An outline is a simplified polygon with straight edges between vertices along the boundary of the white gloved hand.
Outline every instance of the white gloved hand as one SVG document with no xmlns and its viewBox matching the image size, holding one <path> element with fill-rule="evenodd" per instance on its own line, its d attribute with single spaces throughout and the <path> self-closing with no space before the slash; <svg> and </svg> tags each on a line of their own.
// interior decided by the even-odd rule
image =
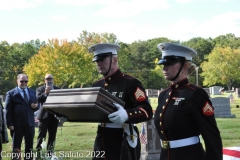
<svg viewBox="0 0 240 160">
<path fill-rule="evenodd" d="M 68 119 L 67 118 L 63 116 L 59 116 L 55 115 L 55 116 L 59 121 L 63 123 L 68 121 Z"/>
<path fill-rule="evenodd" d="M 112 104 L 119 110 L 108 115 L 109 120 L 114 123 L 123 123 L 128 120 L 128 115 L 125 109 L 120 104 L 114 103 Z"/>
</svg>

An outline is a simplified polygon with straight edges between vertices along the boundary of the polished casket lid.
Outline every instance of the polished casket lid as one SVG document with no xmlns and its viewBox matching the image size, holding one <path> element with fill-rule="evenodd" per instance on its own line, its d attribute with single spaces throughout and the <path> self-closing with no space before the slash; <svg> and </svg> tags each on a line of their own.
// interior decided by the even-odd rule
<svg viewBox="0 0 240 160">
<path fill-rule="evenodd" d="M 114 96 L 102 88 L 100 87 L 91 87 L 89 88 L 83 88 L 65 89 L 61 89 L 51 90 L 47 98 L 45 103 L 43 104 L 43 108 L 50 112 L 55 114 L 58 116 L 63 116 L 67 118 L 69 122 L 110 122 L 107 116 L 111 113 L 117 110 L 111 103 L 115 102 L 123 106 L 126 104 L 122 100 Z"/>
</svg>

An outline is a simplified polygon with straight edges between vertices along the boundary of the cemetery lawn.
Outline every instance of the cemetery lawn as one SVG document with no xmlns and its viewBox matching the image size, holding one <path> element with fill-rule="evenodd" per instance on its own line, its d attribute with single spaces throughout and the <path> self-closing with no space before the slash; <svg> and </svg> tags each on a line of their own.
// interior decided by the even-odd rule
<svg viewBox="0 0 240 160">
<path fill-rule="evenodd" d="M 59 127 L 57 134 L 55 152 L 58 156 L 64 156 L 63 160 L 64 159 L 75 159 L 88 160 L 92 158 L 86 156 L 93 150 L 94 140 L 96 135 L 97 127 L 97 123 L 81 123 L 65 122 L 62 127 Z M 231 114 L 235 114 L 236 118 L 216 118 L 217 124 L 219 128 L 222 137 L 223 147 L 240 146 L 240 108 L 236 108 L 236 105 L 240 105 L 240 98 L 234 98 L 235 103 L 231 103 Z M 7 159 L 7 153 L 11 153 L 11 146 L 12 140 L 9 134 L 9 143 L 3 145 L 3 149 L 2 156 L 3 154 L 3 160 L 11 159 L 8 157 Z M 154 111 L 157 106 L 157 98 L 150 98 Z M 38 129 L 36 126 L 35 130 L 34 147 L 35 149 L 38 133 Z M 225 93 L 219 96 L 228 97 L 229 93 Z M 24 142 L 22 145 L 22 152 L 24 149 Z M 210 98 L 214 98 L 213 96 Z"/>
</svg>

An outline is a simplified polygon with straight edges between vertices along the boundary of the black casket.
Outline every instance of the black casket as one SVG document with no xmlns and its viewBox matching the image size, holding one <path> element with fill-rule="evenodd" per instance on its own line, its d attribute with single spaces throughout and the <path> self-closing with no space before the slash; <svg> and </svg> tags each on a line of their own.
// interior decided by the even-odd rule
<svg viewBox="0 0 240 160">
<path fill-rule="evenodd" d="M 56 114 L 58 116 L 63 116 L 67 118 L 69 122 L 110 122 L 107 116 L 111 113 L 117 110 L 111 103 L 115 102 L 123 106 L 124 106 L 124 102 L 118 98 L 114 96 L 100 87 L 93 87 L 89 88 L 83 88 L 67 89 L 63 89 L 51 90 L 48 96 L 46 101 L 43 105 L 43 108 L 47 110 L 52 113 Z"/>
</svg>

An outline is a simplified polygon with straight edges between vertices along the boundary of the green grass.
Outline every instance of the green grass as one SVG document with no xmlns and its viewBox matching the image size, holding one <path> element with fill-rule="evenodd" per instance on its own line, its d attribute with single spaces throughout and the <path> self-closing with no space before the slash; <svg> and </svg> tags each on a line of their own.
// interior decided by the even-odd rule
<svg viewBox="0 0 240 160">
<path fill-rule="evenodd" d="M 236 108 L 236 105 L 240 105 L 240 98 L 238 98 L 234 97 L 234 103 L 230 103 L 231 110 L 231 114 L 233 114 L 237 117 L 235 118 L 216 118 L 217 124 L 220 131 L 221 136 L 223 144 L 223 147 L 240 146 L 240 108 Z M 230 93 L 225 93 L 222 95 L 216 97 L 228 97 Z M 211 97 L 214 98 L 214 96 Z"/>
<path fill-rule="evenodd" d="M 65 122 L 63 126 L 58 128 L 55 150 L 57 154 L 61 153 L 61 155 L 66 154 L 64 159 L 75 159 L 87 160 L 91 159 L 90 157 L 86 158 L 87 154 L 93 150 L 94 139 L 95 139 L 97 128 L 97 123 L 79 123 Z M 231 113 L 236 115 L 236 118 L 217 118 L 216 120 L 222 137 L 223 147 L 240 146 L 240 108 L 236 108 L 236 104 L 240 105 L 240 98 L 234 98 L 235 103 L 233 105 L 231 102 Z M 3 149 L 4 153 L 11 153 L 11 146 L 12 140 L 10 136 L 9 137 L 10 142 L 6 144 L 3 144 Z M 156 109 L 157 105 L 157 98 L 150 98 L 153 109 Z M 38 133 L 38 129 L 36 126 L 35 130 L 34 149 L 36 145 L 36 140 Z M 221 97 L 227 97 L 230 93 L 226 93 Z M 79 158 L 82 153 L 84 158 Z M 3 158 L 3 160 L 11 159 L 9 158 Z M 24 143 L 21 147 L 24 148 Z M 71 158 L 65 158 L 70 156 Z M 74 156 L 79 156 L 76 158 Z"/>
</svg>

